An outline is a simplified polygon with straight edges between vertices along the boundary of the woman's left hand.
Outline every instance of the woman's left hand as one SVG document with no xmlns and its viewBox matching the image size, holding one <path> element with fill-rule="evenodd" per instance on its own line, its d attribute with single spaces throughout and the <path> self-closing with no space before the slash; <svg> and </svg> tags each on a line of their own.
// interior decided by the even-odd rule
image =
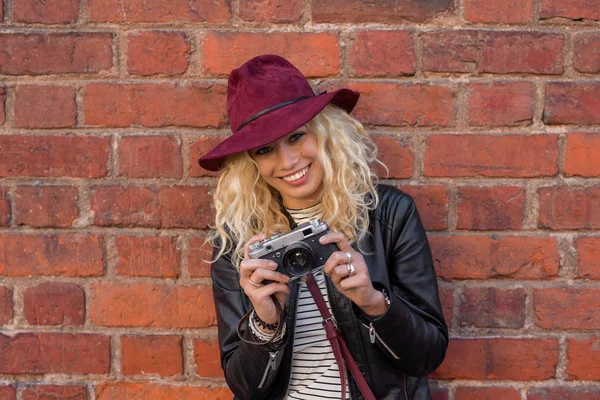
<svg viewBox="0 0 600 400">
<path fill-rule="evenodd" d="M 323 269 L 324 273 L 328 275 L 339 292 L 346 296 L 359 307 L 368 315 L 381 315 L 387 311 L 387 306 L 383 294 L 374 288 L 370 279 L 369 272 L 364 259 L 361 253 L 354 251 L 344 234 L 339 232 L 332 232 L 320 237 L 320 244 L 335 243 L 340 251 L 333 253 L 326 262 Z"/>
</svg>

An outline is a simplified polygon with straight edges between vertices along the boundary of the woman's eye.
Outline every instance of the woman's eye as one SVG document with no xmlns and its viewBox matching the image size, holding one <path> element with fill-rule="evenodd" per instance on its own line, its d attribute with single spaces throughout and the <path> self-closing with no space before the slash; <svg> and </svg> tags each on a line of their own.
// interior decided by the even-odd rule
<svg viewBox="0 0 600 400">
<path fill-rule="evenodd" d="M 290 138 L 290 142 L 294 142 L 300 139 L 304 134 L 302 133 L 294 133 Z"/>
<path fill-rule="evenodd" d="M 258 149 L 257 149 L 255 153 L 257 155 L 262 155 L 267 153 L 271 151 L 271 148 L 269 147 L 262 147 Z"/>
</svg>

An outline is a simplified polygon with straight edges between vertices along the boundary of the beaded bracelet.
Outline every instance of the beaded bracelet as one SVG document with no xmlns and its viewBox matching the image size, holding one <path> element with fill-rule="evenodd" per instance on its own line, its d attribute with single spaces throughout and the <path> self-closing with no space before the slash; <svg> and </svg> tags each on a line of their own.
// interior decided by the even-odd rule
<svg viewBox="0 0 600 400">
<path fill-rule="evenodd" d="M 269 324 L 265 322 L 260 318 L 256 312 L 254 312 L 252 316 L 254 322 L 259 326 L 264 329 L 269 330 L 276 330 L 279 324 L 279 322 L 277 322 L 273 324 Z"/>
</svg>

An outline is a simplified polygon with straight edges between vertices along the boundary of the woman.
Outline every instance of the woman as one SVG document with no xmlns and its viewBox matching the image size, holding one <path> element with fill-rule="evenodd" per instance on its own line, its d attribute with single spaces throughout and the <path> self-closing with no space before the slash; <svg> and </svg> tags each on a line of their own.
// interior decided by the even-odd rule
<svg viewBox="0 0 600 400">
<path fill-rule="evenodd" d="M 200 159 L 200 166 L 210 170 L 222 170 L 215 195 L 216 229 L 210 239 L 215 247 L 215 259 L 211 271 L 217 314 L 221 358 L 226 380 L 237 399 L 261 399 L 364 398 L 363 379 L 377 399 L 430 399 L 426 376 L 442 363 L 448 343 L 447 327 L 442 314 L 430 249 L 415 206 L 411 198 L 395 188 L 377 184 L 372 168 L 376 160 L 376 149 L 360 123 L 348 115 L 358 100 L 359 93 L 346 89 L 315 95 L 305 77 L 288 61 L 276 55 L 262 55 L 251 60 L 230 74 L 228 84 L 228 115 L 233 134 Z M 340 251 L 333 251 L 322 268 L 311 271 L 305 278 L 292 280 L 275 261 L 249 257 L 250 245 L 254 249 L 274 234 L 285 234 L 297 225 L 315 218 L 326 221 L 331 231 L 319 239 L 322 246 L 334 244 Z M 358 376 L 347 373 L 353 362 L 340 359 L 325 335 L 322 318 L 306 285 L 312 274 L 329 310 L 340 332 L 359 370 Z"/>
</svg>

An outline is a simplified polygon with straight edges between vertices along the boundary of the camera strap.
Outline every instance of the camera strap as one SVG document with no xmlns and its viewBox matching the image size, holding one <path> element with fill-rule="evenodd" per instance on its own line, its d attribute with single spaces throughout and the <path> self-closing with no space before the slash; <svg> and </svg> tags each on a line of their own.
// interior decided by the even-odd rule
<svg viewBox="0 0 600 400">
<path fill-rule="evenodd" d="M 361 393 L 366 400 L 376 400 L 369 386 L 349 351 L 331 314 L 320 291 L 312 273 L 306 274 L 306 283 L 317 306 L 322 316 L 327 338 L 330 342 L 334 355 L 339 367 L 342 393 L 342 399 L 346 399 L 346 376 L 344 366 L 349 369 Z"/>
</svg>

